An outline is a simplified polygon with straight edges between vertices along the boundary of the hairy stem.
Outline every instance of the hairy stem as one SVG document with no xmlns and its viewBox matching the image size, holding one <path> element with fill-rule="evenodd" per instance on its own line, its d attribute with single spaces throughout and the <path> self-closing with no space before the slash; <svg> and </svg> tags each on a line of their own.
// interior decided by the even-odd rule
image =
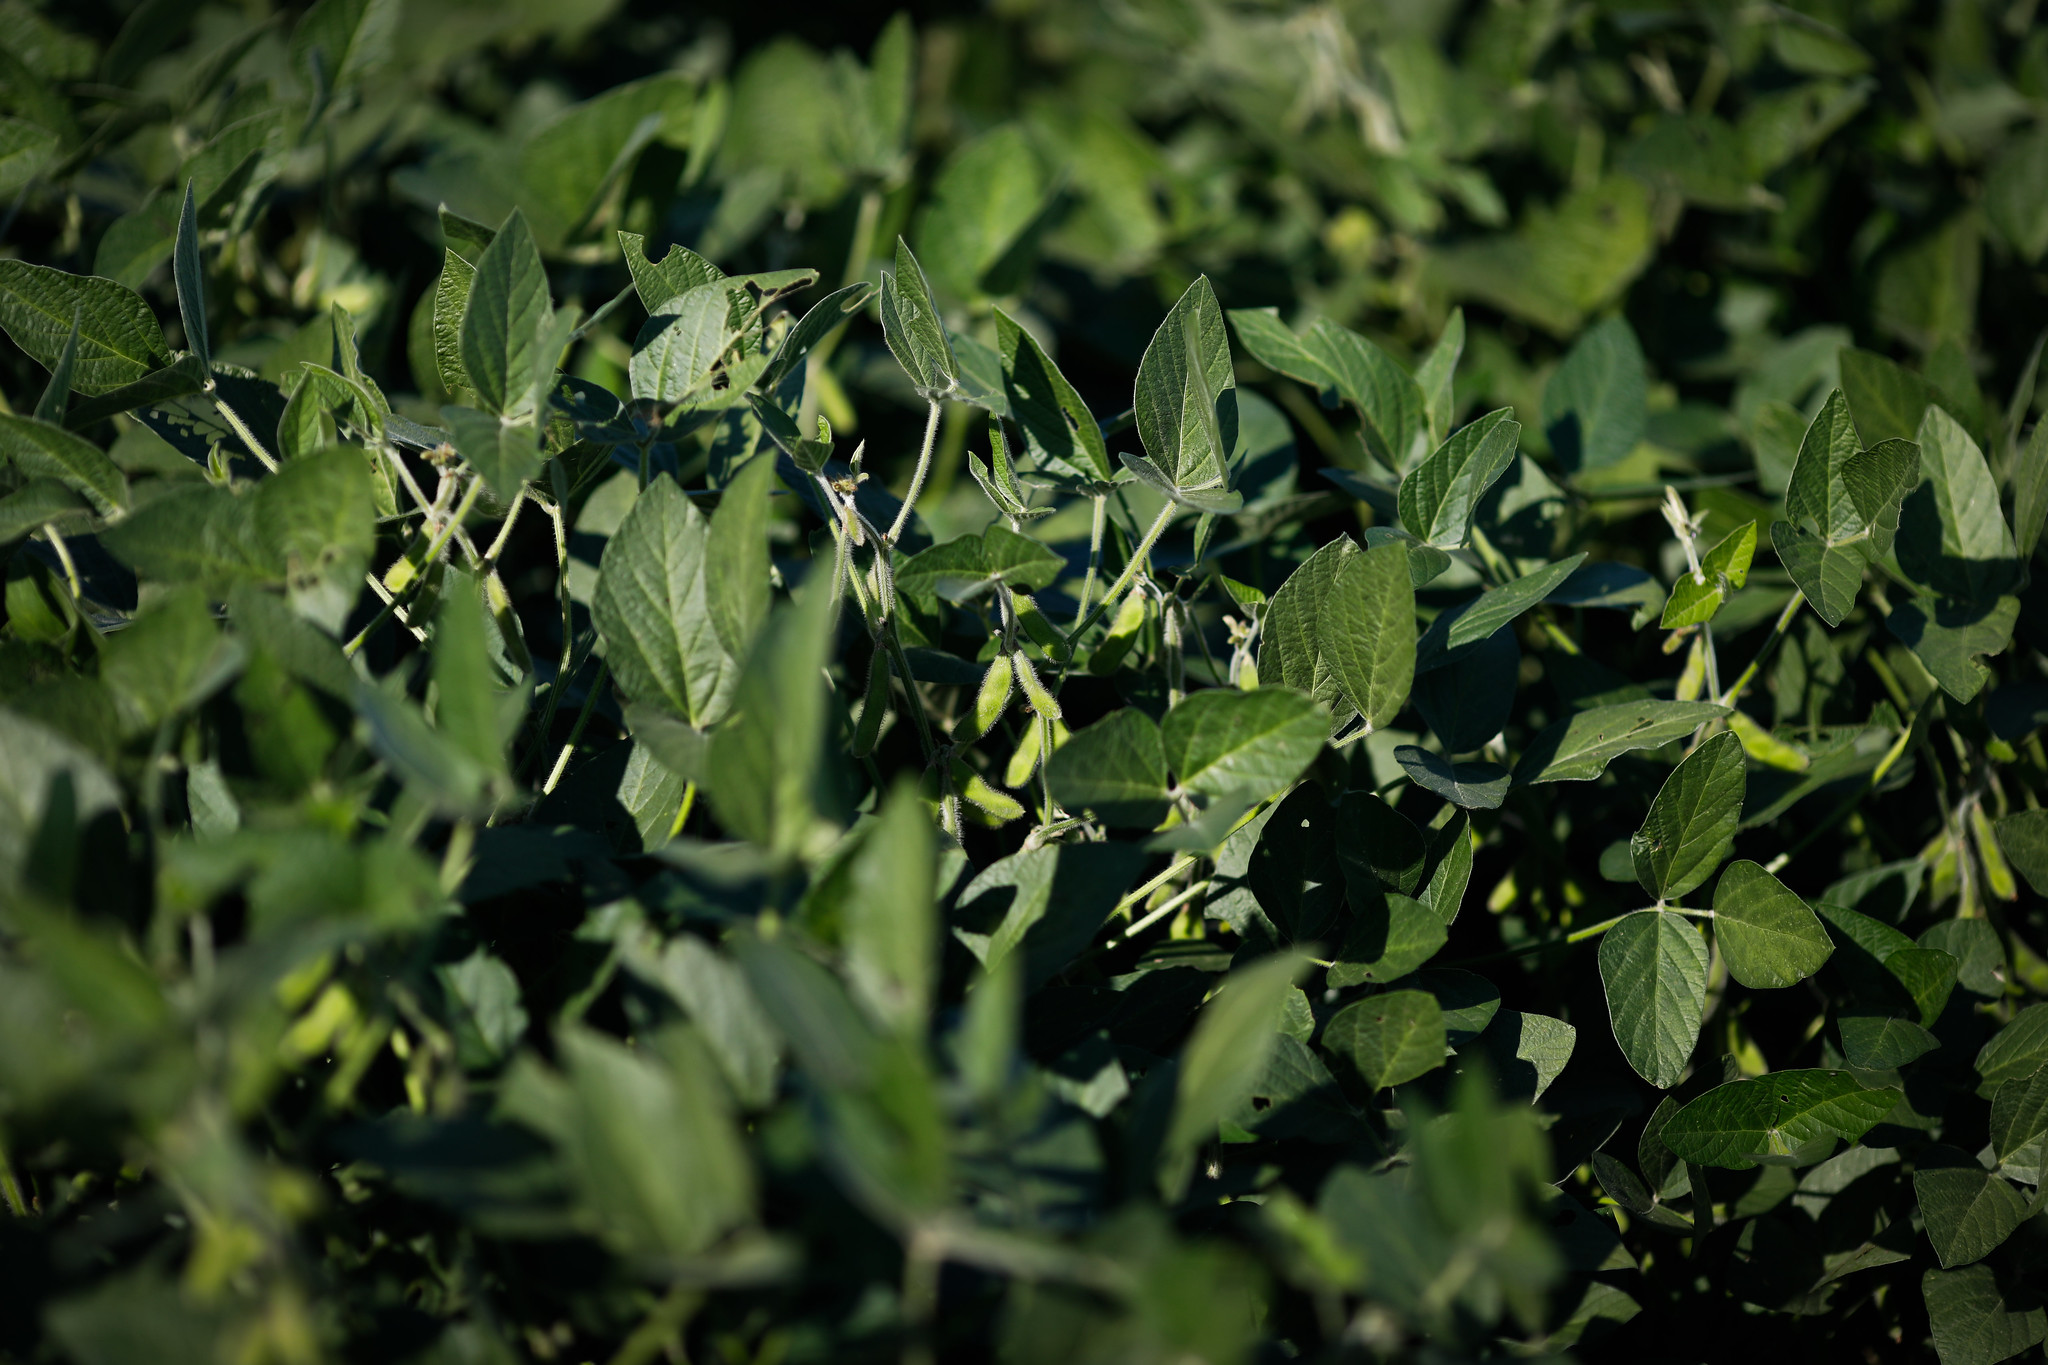
<svg viewBox="0 0 2048 1365">
<path fill-rule="evenodd" d="M 1169 500 L 1164 506 L 1132 554 L 1122 573 L 1107 591 L 1102 599 L 1067 635 L 1066 642 L 1070 655 L 1083 634 L 1106 614 L 1110 604 L 1118 600 L 1144 566 L 1152 549 L 1175 513 L 1178 506 Z"/>
<path fill-rule="evenodd" d="M 929 401 L 927 422 L 921 450 L 913 478 L 902 505 L 888 533 L 888 543 L 893 546 L 900 538 L 908 523 L 929 472 L 939 426 L 941 407 L 940 400 L 934 399 Z"/>
</svg>

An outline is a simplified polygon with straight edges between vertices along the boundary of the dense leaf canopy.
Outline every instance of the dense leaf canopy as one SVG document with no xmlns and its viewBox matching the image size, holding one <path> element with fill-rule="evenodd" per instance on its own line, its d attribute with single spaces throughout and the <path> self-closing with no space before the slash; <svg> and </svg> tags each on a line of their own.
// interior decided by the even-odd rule
<svg viewBox="0 0 2048 1365">
<path fill-rule="evenodd" d="M 0 1361 L 1251 1362 L 1262 1360 L 2035 1359 L 2047 1334 L 2048 600 L 2031 585 L 2047 503 L 2048 24 L 2028 0 L 1796 0 L 1788 5 L 1016 0 L 871 16 L 861 7 L 667 6 L 618 0 L 0 0 Z"/>
</svg>

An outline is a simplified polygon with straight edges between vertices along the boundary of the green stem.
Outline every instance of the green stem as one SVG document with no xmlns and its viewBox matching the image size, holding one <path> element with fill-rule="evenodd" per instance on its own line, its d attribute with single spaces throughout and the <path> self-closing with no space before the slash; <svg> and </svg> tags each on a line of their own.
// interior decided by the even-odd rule
<svg viewBox="0 0 2048 1365">
<path fill-rule="evenodd" d="M 551 794 L 562 778 L 608 678 L 608 661 L 601 659 L 597 673 L 570 733 L 549 776 L 543 786 L 543 795 Z"/>
<path fill-rule="evenodd" d="M 888 534 L 888 543 L 892 546 L 899 540 L 908 523 L 929 472 L 941 415 L 941 405 L 938 399 L 931 399 L 928 408 L 928 417 L 922 446 L 912 482 Z"/>
<path fill-rule="evenodd" d="M 1909 724 L 1905 726 L 1891 747 L 1859 788 L 1836 807 L 1824 820 L 1765 865 L 1766 870 L 1774 874 L 1848 816 L 1885 778 L 1921 732 L 1921 723 L 1928 713 L 1929 705 L 1936 694 L 1931 693 L 1914 712 Z"/>
<path fill-rule="evenodd" d="M 1770 633 L 1754 658 L 1728 689 L 1718 697 L 1722 706 L 1733 706 L 1787 631 L 1799 608 L 1805 600 L 1803 593 L 1797 589 L 1781 612 Z"/>
<path fill-rule="evenodd" d="M 1152 549 L 1175 513 L 1177 505 L 1169 500 L 1161 509 L 1155 520 L 1133 552 L 1123 571 L 1098 604 L 1067 634 L 1066 642 L 1070 656 L 1084 633 L 1105 615 L 1110 605 L 1120 597 L 1144 566 Z"/>
<path fill-rule="evenodd" d="M 1163 902 L 1134 923 L 1121 934 L 1112 938 L 1105 944 L 1104 948 L 1115 948 L 1134 939 L 1137 935 L 1205 893 L 1210 889 L 1212 882 L 1206 879 L 1194 883 Z"/>
<path fill-rule="evenodd" d="M 244 443 L 271 472 L 277 472 L 280 465 L 231 405 L 208 383 L 209 395 L 217 408 Z"/>
<path fill-rule="evenodd" d="M 1091 601 L 1092 593 L 1099 572 L 1107 518 L 1107 493 L 1099 493 L 1093 496 L 1093 512 L 1091 528 L 1089 558 L 1081 590 L 1076 614 L 1077 632 L 1081 621 L 1086 620 Z"/>
<path fill-rule="evenodd" d="M 697 792 L 697 784 L 692 780 L 687 785 L 669 834 L 670 840 L 680 836 L 692 811 Z"/>
<path fill-rule="evenodd" d="M 70 551 L 61 534 L 53 522 L 46 522 L 42 529 L 57 556 L 64 571 L 73 602 L 83 616 L 83 598 L 82 581 Z"/>
<path fill-rule="evenodd" d="M 1573 945 L 1600 936 L 1637 911 L 1630 911 L 1571 933 L 1559 939 L 1550 939 L 1523 945 L 1502 952 L 1463 959 L 1443 965 L 1461 968 L 1510 960 L 1560 947 Z"/>
</svg>

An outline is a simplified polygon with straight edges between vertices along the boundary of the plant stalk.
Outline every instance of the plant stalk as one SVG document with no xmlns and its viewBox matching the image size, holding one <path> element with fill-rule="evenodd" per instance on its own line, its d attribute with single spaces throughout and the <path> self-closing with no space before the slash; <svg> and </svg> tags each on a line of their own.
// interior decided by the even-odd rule
<svg viewBox="0 0 2048 1365">
<path fill-rule="evenodd" d="M 887 542 L 891 547 L 897 543 L 906 527 L 928 475 L 936 442 L 941 414 L 941 402 L 937 399 L 930 399 L 928 409 L 928 417 L 922 446 L 913 478 L 902 505 L 888 533 Z"/>
</svg>

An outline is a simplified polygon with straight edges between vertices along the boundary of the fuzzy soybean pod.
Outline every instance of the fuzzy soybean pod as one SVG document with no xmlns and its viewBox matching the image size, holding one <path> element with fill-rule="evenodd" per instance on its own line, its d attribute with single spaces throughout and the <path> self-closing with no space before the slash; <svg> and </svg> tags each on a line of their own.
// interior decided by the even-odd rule
<svg viewBox="0 0 2048 1365">
<path fill-rule="evenodd" d="M 993 729 L 1007 707 L 1013 692 L 1015 669 L 1009 655 L 998 654 L 990 663 L 980 685 L 975 702 L 971 734 L 967 739 L 978 739 Z"/>
<path fill-rule="evenodd" d="M 1033 641 L 1045 651 L 1048 657 L 1058 661 L 1065 659 L 1067 651 L 1065 637 L 1044 614 L 1030 594 L 1012 591 L 1011 602 L 1018 622 Z"/>
<path fill-rule="evenodd" d="M 1007 793 L 995 788 L 960 759 L 954 758 L 952 765 L 952 775 L 956 788 L 963 799 L 1000 824 L 1023 817 L 1025 810 L 1021 803 Z"/>
<path fill-rule="evenodd" d="M 1012 654 L 1018 680 L 1030 704 L 1037 713 L 1053 720 L 1063 720 L 1063 714 L 1056 698 L 1043 686 L 1027 656 L 1020 650 Z"/>
<path fill-rule="evenodd" d="M 882 722 L 888 708 L 890 689 L 891 667 L 886 651 L 877 647 L 872 653 L 862 712 L 856 725 L 851 748 L 854 758 L 865 758 L 871 753 L 878 739 Z"/>
<path fill-rule="evenodd" d="M 1089 673 L 1099 676 L 1108 676 L 1115 673 L 1135 644 L 1146 619 L 1146 603 L 1142 588 L 1135 588 L 1124 598 L 1104 638 L 1095 649 L 1087 665 Z"/>
</svg>

